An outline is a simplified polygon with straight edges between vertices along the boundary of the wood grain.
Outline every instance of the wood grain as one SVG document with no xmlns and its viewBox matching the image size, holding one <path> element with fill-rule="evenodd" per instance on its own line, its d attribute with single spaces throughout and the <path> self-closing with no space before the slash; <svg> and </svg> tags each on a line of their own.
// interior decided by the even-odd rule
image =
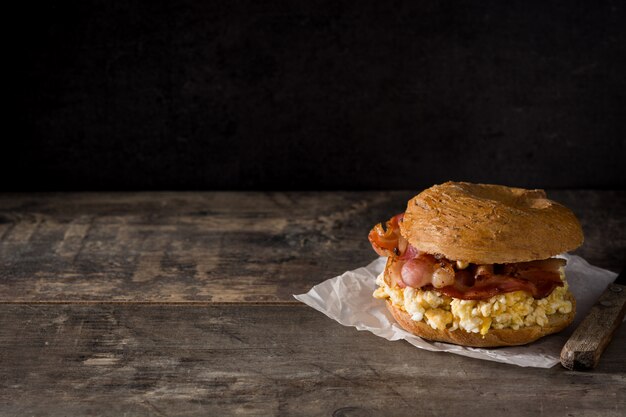
<svg viewBox="0 0 626 417">
<path fill-rule="evenodd" d="M 369 262 L 375 257 L 365 237 L 371 225 L 403 210 L 411 192 L 264 193 L 160 193 L 1 194 L 0 204 L 0 416 L 238 415 L 427 416 L 506 415 L 621 416 L 626 406 L 626 329 L 621 326 L 594 372 L 580 374 L 557 367 L 548 370 L 516 367 L 451 355 L 421 351 L 403 342 L 391 342 L 342 326 L 292 299 L 291 294 L 304 292 L 318 282 Z M 587 242 L 576 252 L 595 265 L 616 270 L 621 268 L 626 241 L 626 191 L 556 191 L 548 195 L 572 208 L 581 220 Z"/>
<path fill-rule="evenodd" d="M 345 271 L 366 264 L 376 257 L 365 238 L 372 225 L 404 209 L 407 201 L 415 192 L 394 192 L 276 193 L 189 192 L 131 193 L 18 194 L 0 194 L 0 302 L 247 302 L 292 303 L 292 294 L 305 292 L 313 285 Z M 577 252 L 593 264 L 617 270 L 621 267 L 626 246 L 626 191 L 552 191 L 548 195 L 572 208 L 582 222 L 586 238 L 584 246 Z"/>
<path fill-rule="evenodd" d="M 0 415 L 56 416 L 191 415 L 389 416 L 547 415 L 552 416 L 622 416 L 626 405 L 626 328 L 620 328 L 598 368 L 592 373 L 581 374 L 556 367 L 549 369 L 522 368 L 447 354 L 419 350 L 404 342 L 389 342 L 366 332 L 342 326 L 305 306 L 234 305 L 180 306 L 132 305 L 1 305 L 0 310 Z"/>
<path fill-rule="evenodd" d="M 138 301 L 161 302 L 209 301 L 216 302 L 292 302 L 291 294 L 301 292 L 314 283 L 369 261 L 376 256 L 368 248 L 366 236 L 369 224 L 380 220 L 393 199 L 386 193 L 365 194 L 249 193 L 151 193 L 142 194 L 4 195 L 0 200 L 0 214 L 5 230 L 0 249 L 3 268 L 0 272 L 0 292 L 4 301 Z"/>
<path fill-rule="evenodd" d="M 593 368 L 597 365 L 604 350 L 611 340 L 615 331 L 622 323 L 626 309 L 626 286 L 611 284 L 599 298 L 583 321 L 576 329 L 564 346 L 561 355 L 561 362 L 564 367 L 574 370 L 588 370 Z"/>
</svg>

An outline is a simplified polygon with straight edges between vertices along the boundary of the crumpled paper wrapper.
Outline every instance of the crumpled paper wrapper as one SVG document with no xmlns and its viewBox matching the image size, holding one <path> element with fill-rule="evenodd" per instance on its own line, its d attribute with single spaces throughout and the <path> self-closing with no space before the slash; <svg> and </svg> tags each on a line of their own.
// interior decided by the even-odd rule
<svg viewBox="0 0 626 417">
<path fill-rule="evenodd" d="M 375 279 L 384 269 L 386 258 L 381 257 L 368 265 L 345 273 L 316 285 L 307 294 L 293 295 L 296 299 L 312 307 L 345 326 L 353 326 L 360 330 L 365 330 L 391 341 L 403 339 L 418 348 L 432 351 L 447 352 L 470 357 L 528 367 L 550 368 L 560 362 L 560 352 L 564 343 L 608 285 L 614 281 L 618 274 L 591 265 L 582 258 L 574 255 L 565 254 L 560 256 L 567 260 L 566 274 L 570 289 L 577 299 L 577 311 L 574 323 L 561 333 L 545 337 L 536 342 L 524 346 L 492 348 L 473 348 L 438 342 L 431 342 L 411 334 L 401 328 L 387 310 L 383 301 L 372 297 L 372 293 L 376 288 Z"/>
</svg>

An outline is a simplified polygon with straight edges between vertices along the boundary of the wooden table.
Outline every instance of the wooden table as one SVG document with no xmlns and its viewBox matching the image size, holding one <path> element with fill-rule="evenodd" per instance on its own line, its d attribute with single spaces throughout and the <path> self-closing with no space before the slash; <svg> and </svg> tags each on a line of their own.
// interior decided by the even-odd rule
<svg viewBox="0 0 626 417">
<path fill-rule="evenodd" d="M 340 325 L 292 298 L 292 294 L 305 292 L 315 284 L 375 259 L 365 236 L 372 224 L 401 211 L 412 192 L 242 193 L 215 192 L 187 193 L 5 194 L 0 197 L 0 414 L 21 416 L 220 415 L 432 416 L 513 415 L 582 416 L 624 416 L 626 409 L 626 326 L 621 326 L 596 370 L 582 374 L 556 367 L 549 369 L 524 368 L 417 349 L 405 342 L 392 342 Z M 555 191 L 548 194 L 572 208 L 583 224 L 587 241 L 577 253 L 596 265 L 616 271 L 621 268 L 626 246 L 626 191 Z"/>
</svg>

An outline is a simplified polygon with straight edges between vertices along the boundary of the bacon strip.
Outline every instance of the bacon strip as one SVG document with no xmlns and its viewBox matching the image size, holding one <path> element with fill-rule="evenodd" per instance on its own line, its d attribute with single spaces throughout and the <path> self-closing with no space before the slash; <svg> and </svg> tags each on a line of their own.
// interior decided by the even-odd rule
<svg viewBox="0 0 626 417">
<path fill-rule="evenodd" d="M 391 256 L 400 255 L 400 241 L 405 239 L 400 235 L 399 222 L 403 220 L 404 212 L 391 218 L 386 224 L 385 228 L 383 228 L 382 223 L 375 225 L 368 234 L 368 238 L 374 250 L 381 256 Z"/>
<path fill-rule="evenodd" d="M 486 299 L 499 294 L 517 291 L 525 291 L 531 294 L 534 298 L 539 299 L 547 297 L 555 288 L 563 285 L 558 273 L 543 271 L 538 271 L 532 276 L 532 280 L 502 275 L 493 275 L 476 281 L 474 285 L 470 287 L 464 285 L 462 279 L 455 279 L 456 284 L 437 289 L 440 292 L 454 298 L 469 300 L 479 300 Z M 424 287 L 423 290 L 433 289 Z"/>
<path fill-rule="evenodd" d="M 432 282 L 437 263 L 450 263 L 446 260 L 422 253 L 412 246 L 401 236 L 399 225 L 405 215 L 401 213 L 393 217 L 383 225 L 379 224 L 373 227 L 368 236 L 374 250 L 381 256 L 390 257 L 386 278 L 387 284 L 403 288 L 409 286 L 426 290 L 434 290 L 454 298 L 469 300 L 479 300 L 486 299 L 498 294 L 519 291 L 526 291 L 536 299 L 545 298 L 557 287 L 564 285 L 560 278 L 559 269 L 565 265 L 565 260 L 556 258 L 527 262 L 498 265 L 474 265 L 467 269 L 455 271 L 454 284 L 439 288 L 434 288 Z M 431 262 L 433 267 L 428 267 Z"/>
</svg>

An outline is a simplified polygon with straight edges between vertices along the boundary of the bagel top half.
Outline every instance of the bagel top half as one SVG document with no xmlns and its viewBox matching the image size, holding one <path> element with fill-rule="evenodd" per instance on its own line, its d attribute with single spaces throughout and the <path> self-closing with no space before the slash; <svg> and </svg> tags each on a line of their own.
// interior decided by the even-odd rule
<svg viewBox="0 0 626 417">
<path fill-rule="evenodd" d="M 427 189 L 409 201 L 400 228 L 401 234 L 418 250 L 432 254 L 440 254 L 451 260 L 456 260 L 479 264 L 510 263 L 545 259 L 576 248 L 583 243 L 582 228 L 575 216 L 569 209 L 547 198 L 544 190 L 529 190 L 489 184 L 473 184 L 462 182 L 447 182 Z"/>
</svg>

